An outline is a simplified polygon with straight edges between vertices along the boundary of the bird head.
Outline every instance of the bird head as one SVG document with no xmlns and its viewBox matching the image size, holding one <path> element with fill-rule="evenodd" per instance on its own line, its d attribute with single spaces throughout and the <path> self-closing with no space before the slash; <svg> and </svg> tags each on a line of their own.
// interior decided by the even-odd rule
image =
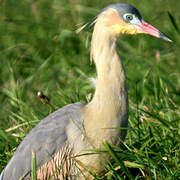
<svg viewBox="0 0 180 180">
<path fill-rule="evenodd" d="M 108 30 L 111 35 L 117 36 L 117 35 L 126 33 L 127 34 L 133 34 L 131 35 L 138 34 L 142 34 L 142 33 L 151 35 L 171 42 L 171 41 L 165 34 L 161 32 L 156 28 L 144 21 L 138 10 L 134 7 L 126 3 L 119 3 L 117 4 L 113 4 L 108 6 L 96 17 L 88 23 L 81 28 L 80 27 L 80 31 L 82 29 L 89 24 L 93 25 L 94 24 L 99 24 L 102 28 L 102 30 Z"/>
<path fill-rule="evenodd" d="M 122 33 L 131 34 L 142 34 L 140 33 L 148 34 L 154 36 L 158 38 L 161 38 L 168 41 L 171 41 L 166 35 L 161 32 L 156 28 L 149 24 L 143 20 L 141 15 L 138 10 L 134 7 L 126 3 L 119 3 L 117 4 L 112 4 L 105 8 L 99 16 L 100 19 L 101 17 L 103 21 L 105 26 L 109 27 L 109 29 L 111 29 L 112 34 L 117 35 L 118 35 Z"/>
</svg>

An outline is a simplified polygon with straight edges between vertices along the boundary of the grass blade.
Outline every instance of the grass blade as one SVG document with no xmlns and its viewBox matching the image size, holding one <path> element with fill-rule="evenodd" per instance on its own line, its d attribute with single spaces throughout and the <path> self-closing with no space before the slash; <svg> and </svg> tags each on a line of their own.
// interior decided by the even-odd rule
<svg viewBox="0 0 180 180">
<path fill-rule="evenodd" d="M 179 35 L 180 35 L 180 31 L 178 26 L 176 22 L 176 20 L 170 12 L 168 10 L 168 15 L 172 24 Z"/>
<path fill-rule="evenodd" d="M 32 164 L 31 171 L 32 169 L 31 174 L 31 176 L 32 180 L 37 180 L 36 171 L 36 155 L 34 150 L 32 150 Z"/>
<path fill-rule="evenodd" d="M 105 146 L 112 157 L 116 162 L 116 163 L 120 164 L 120 165 L 122 169 L 127 175 L 129 178 L 130 179 L 134 179 L 132 175 L 129 171 L 124 164 L 124 162 L 120 160 L 119 159 L 116 153 L 110 145 L 110 144 L 106 142 L 105 145 Z"/>
</svg>

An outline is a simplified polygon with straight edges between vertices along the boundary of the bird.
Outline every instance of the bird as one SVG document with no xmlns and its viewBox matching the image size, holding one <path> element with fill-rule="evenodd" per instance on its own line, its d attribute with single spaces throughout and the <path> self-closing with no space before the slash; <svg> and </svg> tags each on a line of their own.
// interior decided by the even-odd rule
<svg viewBox="0 0 180 180">
<path fill-rule="evenodd" d="M 106 141 L 115 145 L 120 145 L 124 140 L 127 133 L 128 123 L 128 113 L 129 109 L 125 70 L 117 49 L 117 40 L 120 34 L 128 34 L 132 35 L 141 34 L 147 34 L 172 42 L 167 36 L 151 25 L 144 21 L 141 15 L 137 9 L 128 3 L 118 3 L 112 4 L 103 9 L 97 16 L 77 30 L 79 32 L 87 27 L 93 27 L 90 54 L 91 60 L 95 63 L 97 74 L 97 79 L 95 91 L 92 100 L 88 103 L 83 103 L 79 102 L 67 105 L 59 109 L 40 121 L 38 125 L 34 127 L 19 145 L 9 162 L 0 175 L 0 180 L 18 180 L 31 178 L 31 168 L 32 150 L 36 153 L 37 179 L 56 179 L 62 180 L 64 179 L 73 180 L 94 179 L 90 172 L 100 174 L 104 169 L 104 164 L 112 158 L 105 153 L 92 153 L 93 149 L 103 148 Z"/>
</svg>

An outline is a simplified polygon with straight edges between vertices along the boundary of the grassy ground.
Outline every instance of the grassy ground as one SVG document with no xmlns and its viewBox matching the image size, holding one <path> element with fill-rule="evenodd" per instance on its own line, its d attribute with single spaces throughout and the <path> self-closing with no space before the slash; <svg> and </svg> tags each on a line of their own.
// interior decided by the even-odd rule
<svg viewBox="0 0 180 180">
<path fill-rule="evenodd" d="M 67 104 L 79 101 L 86 102 L 93 93 L 93 88 L 88 79 L 90 77 L 95 76 L 95 67 L 89 63 L 89 40 L 87 39 L 88 33 L 84 31 L 78 35 L 74 33 L 77 24 L 87 21 L 93 17 L 105 6 L 110 3 L 120 1 L 80 0 L 73 1 L 57 0 L 50 1 L 46 0 L 32 1 L 9 0 L 7 1 L 1 1 L 0 10 L 0 98 L 1 105 L 0 118 L 0 171 L 4 168 L 10 158 L 18 145 L 26 134 L 43 118 L 48 115 L 51 111 L 47 105 L 43 105 L 37 96 L 39 90 L 48 96 L 55 108 L 59 108 Z M 106 179 L 180 179 L 180 95 L 180 29 L 180 10 L 180 3 L 175 0 L 149 0 L 136 1 L 130 0 L 123 2 L 128 2 L 134 5 L 139 9 L 145 20 L 156 26 L 171 37 L 174 43 L 167 42 L 144 35 L 132 36 L 122 35 L 118 40 L 119 51 L 126 67 L 130 106 L 129 127 L 128 134 L 126 140 L 121 148 L 114 147 L 106 145 L 106 148 L 113 158 L 115 162 L 107 165 Z M 173 16 L 169 17 L 168 12 Z"/>
</svg>

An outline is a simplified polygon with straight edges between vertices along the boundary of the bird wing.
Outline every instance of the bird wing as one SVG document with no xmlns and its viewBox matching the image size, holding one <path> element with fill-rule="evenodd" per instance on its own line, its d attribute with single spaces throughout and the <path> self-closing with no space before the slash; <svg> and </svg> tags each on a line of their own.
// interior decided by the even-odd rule
<svg viewBox="0 0 180 180">
<path fill-rule="evenodd" d="M 41 167 L 45 163 L 51 160 L 53 156 L 63 145 L 67 140 L 67 128 L 70 123 L 72 118 L 78 123 L 78 127 L 82 125 L 82 121 L 80 115 L 81 114 L 80 109 L 85 104 L 81 103 L 76 103 L 65 106 L 54 112 L 41 121 L 37 126 L 33 128 L 30 132 L 24 139 L 19 146 L 13 156 L 4 170 L 0 176 L 0 180 L 16 180 L 23 176 L 29 176 L 31 169 L 31 158 L 32 150 L 36 151 L 36 158 L 37 168 Z"/>
</svg>

